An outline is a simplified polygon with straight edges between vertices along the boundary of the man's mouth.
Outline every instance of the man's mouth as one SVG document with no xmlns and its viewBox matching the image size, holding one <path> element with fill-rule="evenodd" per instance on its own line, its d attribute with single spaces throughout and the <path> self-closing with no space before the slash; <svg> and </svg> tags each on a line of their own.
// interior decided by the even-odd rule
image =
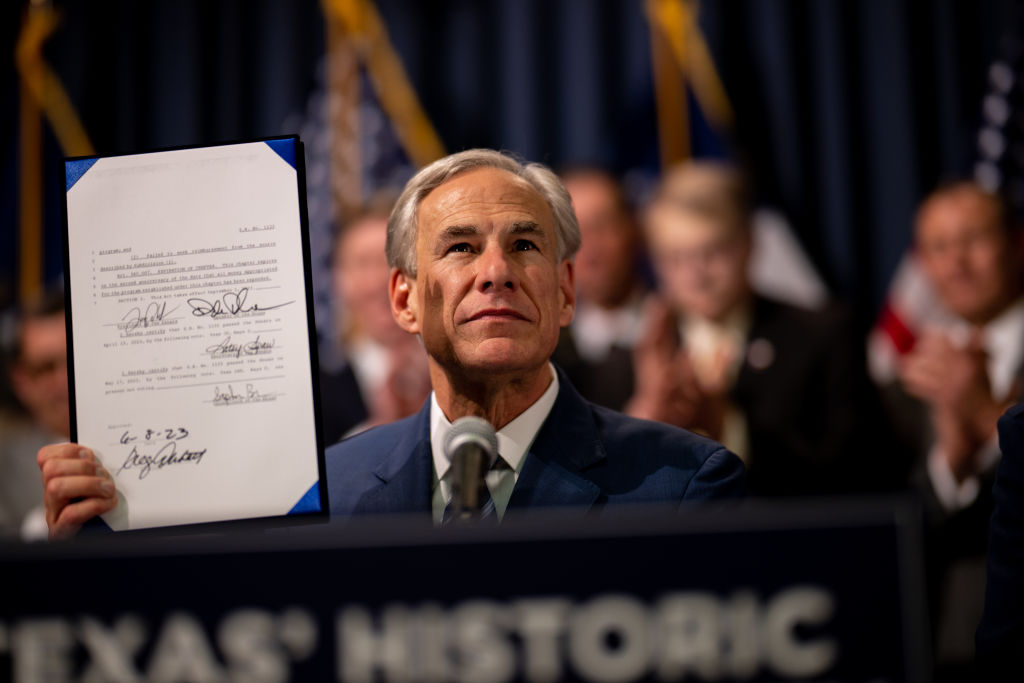
<svg viewBox="0 0 1024 683">
<path fill-rule="evenodd" d="M 499 321 L 503 320 L 510 321 L 516 320 L 523 321 L 529 320 L 519 312 L 509 308 L 488 308 L 478 311 L 468 318 L 467 322 L 481 321 L 484 320 Z"/>
</svg>

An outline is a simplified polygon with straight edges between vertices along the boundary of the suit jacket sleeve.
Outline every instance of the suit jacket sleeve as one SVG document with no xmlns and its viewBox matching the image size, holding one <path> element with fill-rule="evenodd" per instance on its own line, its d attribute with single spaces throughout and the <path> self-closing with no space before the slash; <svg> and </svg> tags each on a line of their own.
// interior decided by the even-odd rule
<svg viewBox="0 0 1024 683">
<path fill-rule="evenodd" d="M 746 493 L 746 482 L 745 469 L 741 460 L 731 452 L 721 446 L 711 454 L 695 473 L 686 491 L 685 500 L 696 500 L 743 497 Z"/>
<path fill-rule="evenodd" d="M 1024 402 L 1010 408 L 999 420 L 998 427 L 1002 458 L 997 468 L 993 489 L 994 507 L 991 523 L 984 613 L 976 635 L 977 654 L 980 662 L 991 668 L 992 673 L 1008 671 L 1007 665 L 1014 664 L 1018 676 L 1024 650 Z"/>
</svg>

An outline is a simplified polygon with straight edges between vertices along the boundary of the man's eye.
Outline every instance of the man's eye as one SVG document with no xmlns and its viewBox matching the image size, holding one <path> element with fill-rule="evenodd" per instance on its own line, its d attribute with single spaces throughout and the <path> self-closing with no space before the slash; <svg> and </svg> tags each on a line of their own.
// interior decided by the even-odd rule
<svg viewBox="0 0 1024 683">
<path fill-rule="evenodd" d="M 471 251 L 471 246 L 467 243 L 458 243 L 450 246 L 446 251 L 446 253 L 467 253 Z"/>
<path fill-rule="evenodd" d="M 532 241 L 524 239 L 517 239 L 514 243 L 513 247 L 515 251 L 520 251 L 535 250 L 537 247 Z"/>
</svg>

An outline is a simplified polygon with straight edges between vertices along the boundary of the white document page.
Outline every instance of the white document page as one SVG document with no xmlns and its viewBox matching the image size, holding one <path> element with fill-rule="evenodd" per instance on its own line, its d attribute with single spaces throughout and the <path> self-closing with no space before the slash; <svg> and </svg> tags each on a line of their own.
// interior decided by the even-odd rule
<svg viewBox="0 0 1024 683">
<path fill-rule="evenodd" d="M 67 237 L 72 333 L 74 409 L 77 442 L 92 448 L 113 477 L 119 496 L 117 508 L 103 518 L 115 530 L 279 515 L 318 509 L 319 456 L 317 442 L 297 170 L 266 141 L 86 160 L 68 163 Z M 277 144 L 296 145 L 292 138 Z"/>
</svg>

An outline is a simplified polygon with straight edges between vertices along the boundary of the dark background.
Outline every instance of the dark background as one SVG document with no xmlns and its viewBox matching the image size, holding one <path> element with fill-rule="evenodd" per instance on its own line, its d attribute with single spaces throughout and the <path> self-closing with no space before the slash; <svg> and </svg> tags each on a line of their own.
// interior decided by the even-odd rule
<svg viewBox="0 0 1024 683">
<path fill-rule="evenodd" d="M 940 179 L 971 174 L 992 60 L 1018 58 L 1022 12 L 1014 0 L 814 0 L 704 0 L 700 22 L 736 114 L 734 131 L 720 131 L 728 149 L 752 171 L 760 202 L 780 208 L 834 293 L 852 303 L 863 326 L 872 322 L 897 261 L 908 245 L 913 208 Z M 648 25 L 641 0 L 377 0 L 376 4 L 422 102 L 448 152 L 480 145 L 508 149 L 555 166 L 598 161 L 638 177 L 652 177 L 659 167 Z M 316 0 L 65 0 L 54 4 L 64 14 L 61 26 L 45 47 L 50 64 L 61 78 L 99 154 L 298 132 L 309 111 L 311 94 L 322 85 L 323 10 Z M 18 91 L 12 53 L 26 2 L 7 2 L 0 11 L 4 51 L 0 95 L 0 299 L 17 295 Z M 46 277 L 56 279 L 61 269 L 59 192 L 63 191 L 60 148 L 47 132 L 45 225 Z"/>
</svg>

